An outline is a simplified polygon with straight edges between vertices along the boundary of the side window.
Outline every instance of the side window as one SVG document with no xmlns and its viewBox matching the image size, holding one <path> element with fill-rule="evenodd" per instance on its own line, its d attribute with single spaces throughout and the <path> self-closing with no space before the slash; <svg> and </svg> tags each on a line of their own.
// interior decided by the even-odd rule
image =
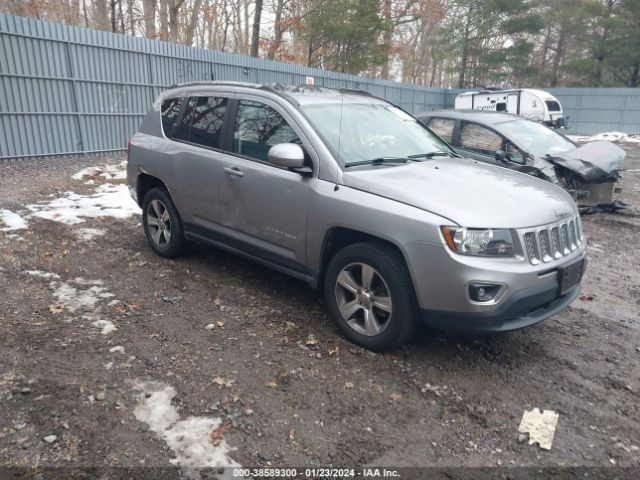
<svg viewBox="0 0 640 480">
<path fill-rule="evenodd" d="M 295 143 L 302 146 L 302 143 L 295 132 L 278 112 L 272 108 L 259 102 L 242 100 L 238 103 L 233 140 L 233 152 L 259 160 L 267 161 L 267 155 L 271 146 L 282 143 Z"/>
<path fill-rule="evenodd" d="M 220 147 L 221 134 L 227 103 L 227 98 L 211 97 L 191 97 L 188 104 L 177 132 L 175 138 L 212 148 L 216 148 Z"/>
<path fill-rule="evenodd" d="M 506 153 L 509 160 L 516 163 L 523 164 L 524 162 L 524 155 L 521 150 L 511 143 L 507 141 L 506 149 Z"/>
<path fill-rule="evenodd" d="M 182 98 L 172 98 L 164 101 L 161 106 L 161 110 L 162 126 L 165 136 L 171 137 L 172 129 L 177 119 L 182 103 Z"/>
<path fill-rule="evenodd" d="M 461 148 L 493 156 L 496 150 L 502 149 L 502 137 L 496 133 L 489 129 L 477 124 L 465 122 L 461 122 L 460 139 Z"/>
<path fill-rule="evenodd" d="M 433 118 L 428 122 L 428 126 L 431 130 L 448 143 L 451 144 L 453 135 L 455 121 L 453 119 L 437 118 Z"/>
</svg>

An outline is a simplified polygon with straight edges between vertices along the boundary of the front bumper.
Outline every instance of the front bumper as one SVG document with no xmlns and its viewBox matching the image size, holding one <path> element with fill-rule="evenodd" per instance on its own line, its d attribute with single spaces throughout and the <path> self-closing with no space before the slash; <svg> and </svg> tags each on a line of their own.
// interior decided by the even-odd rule
<svg viewBox="0 0 640 480">
<path fill-rule="evenodd" d="M 460 332 L 496 332 L 520 329 L 537 323 L 557 313 L 567 306 L 580 294 L 580 282 L 564 294 L 560 294 L 560 275 L 568 266 L 583 261 L 582 275 L 586 267 L 586 241 L 579 248 L 560 259 L 534 265 L 522 256 L 507 260 L 496 260 L 485 258 L 460 256 L 451 252 L 443 245 L 411 245 L 409 258 L 418 260 L 409 264 L 423 321 L 429 326 L 442 330 Z M 471 301 L 468 291 L 469 285 L 476 282 L 504 285 L 507 291 L 496 301 L 483 303 Z"/>
<path fill-rule="evenodd" d="M 430 327 L 451 332 L 464 333 L 486 333 L 511 331 L 521 329 L 538 323 L 556 314 L 565 308 L 576 299 L 580 292 L 579 284 L 563 296 L 557 295 L 558 287 L 556 281 L 553 285 L 545 286 L 544 288 L 536 287 L 516 292 L 497 309 L 489 312 L 459 313 L 421 309 L 422 321 Z"/>
</svg>

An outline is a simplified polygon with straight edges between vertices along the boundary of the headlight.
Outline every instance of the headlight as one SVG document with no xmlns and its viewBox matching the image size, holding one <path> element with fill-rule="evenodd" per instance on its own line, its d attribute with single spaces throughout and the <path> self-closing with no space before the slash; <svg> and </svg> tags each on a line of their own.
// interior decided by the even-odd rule
<svg viewBox="0 0 640 480">
<path fill-rule="evenodd" d="M 454 252 L 462 255 L 483 256 L 511 257 L 515 255 L 514 242 L 510 231 L 506 229 L 475 229 L 456 227 L 440 227 L 448 247 Z"/>
</svg>

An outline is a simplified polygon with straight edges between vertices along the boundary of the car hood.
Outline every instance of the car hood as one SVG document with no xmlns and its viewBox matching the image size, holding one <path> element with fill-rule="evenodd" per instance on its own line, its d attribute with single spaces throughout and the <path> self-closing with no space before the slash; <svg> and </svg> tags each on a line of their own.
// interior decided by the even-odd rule
<svg viewBox="0 0 640 480">
<path fill-rule="evenodd" d="M 521 228 L 552 223 L 577 212 L 575 205 L 568 193 L 553 184 L 528 175 L 468 159 L 447 157 L 396 166 L 382 166 L 354 171 L 345 171 L 342 182 L 347 186 L 411 205 L 447 218 L 462 226 L 486 228 Z"/>
<path fill-rule="evenodd" d="M 548 155 L 546 159 L 557 165 L 564 167 L 579 175 L 586 181 L 592 181 L 606 177 L 615 172 L 619 169 L 627 153 L 621 148 L 609 141 L 593 141 L 585 144 L 574 150 L 561 154 Z"/>
</svg>

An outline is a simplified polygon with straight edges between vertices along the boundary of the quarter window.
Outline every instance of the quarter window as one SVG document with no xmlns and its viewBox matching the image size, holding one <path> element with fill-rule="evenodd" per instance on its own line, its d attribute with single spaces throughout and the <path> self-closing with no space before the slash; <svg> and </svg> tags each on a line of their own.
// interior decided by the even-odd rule
<svg viewBox="0 0 640 480">
<path fill-rule="evenodd" d="M 165 100 L 162 104 L 161 109 L 162 126 L 165 136 L 171 137 L 172 131 L 177 119 L 180 109 L 182 102 L 182 98 L 173 98 Z"/>
<path fill-rule="evenodd" d="M 220 148 L 221 135 L 227 103 L 227 99 L 218 97 L 191 97 L 184 114 L 179 128 L 175 138 L 211 148 Z"/>
<path fill-rule="evenodd" d="M 428 123 L 428 127 L 441 138 L 451 145 L 452 140 L 453 134 L 455 121 L 453 119 L 437 118 L 432 118 Z"/>
<path fill-rule="evenodd" d="M 267 155 L 271 146 L 282 143 L 293 143 L 303 145 L 295 132 L 282 116 L 274 109 L 264 104 L 254 101 L 242 100 L 238 103 L 233 140 L 233 152 L 259 160 L 267 161 Z"/>
<path fill-rule="evenodd" d="M 461 148 L 485 154 L 492 155 L 498 150 L 502 148 L 502 137 L 491 130 L 480 125 L 472 123 L 462 122 L 460 134 L 460 140 Z"/>
</svg>

